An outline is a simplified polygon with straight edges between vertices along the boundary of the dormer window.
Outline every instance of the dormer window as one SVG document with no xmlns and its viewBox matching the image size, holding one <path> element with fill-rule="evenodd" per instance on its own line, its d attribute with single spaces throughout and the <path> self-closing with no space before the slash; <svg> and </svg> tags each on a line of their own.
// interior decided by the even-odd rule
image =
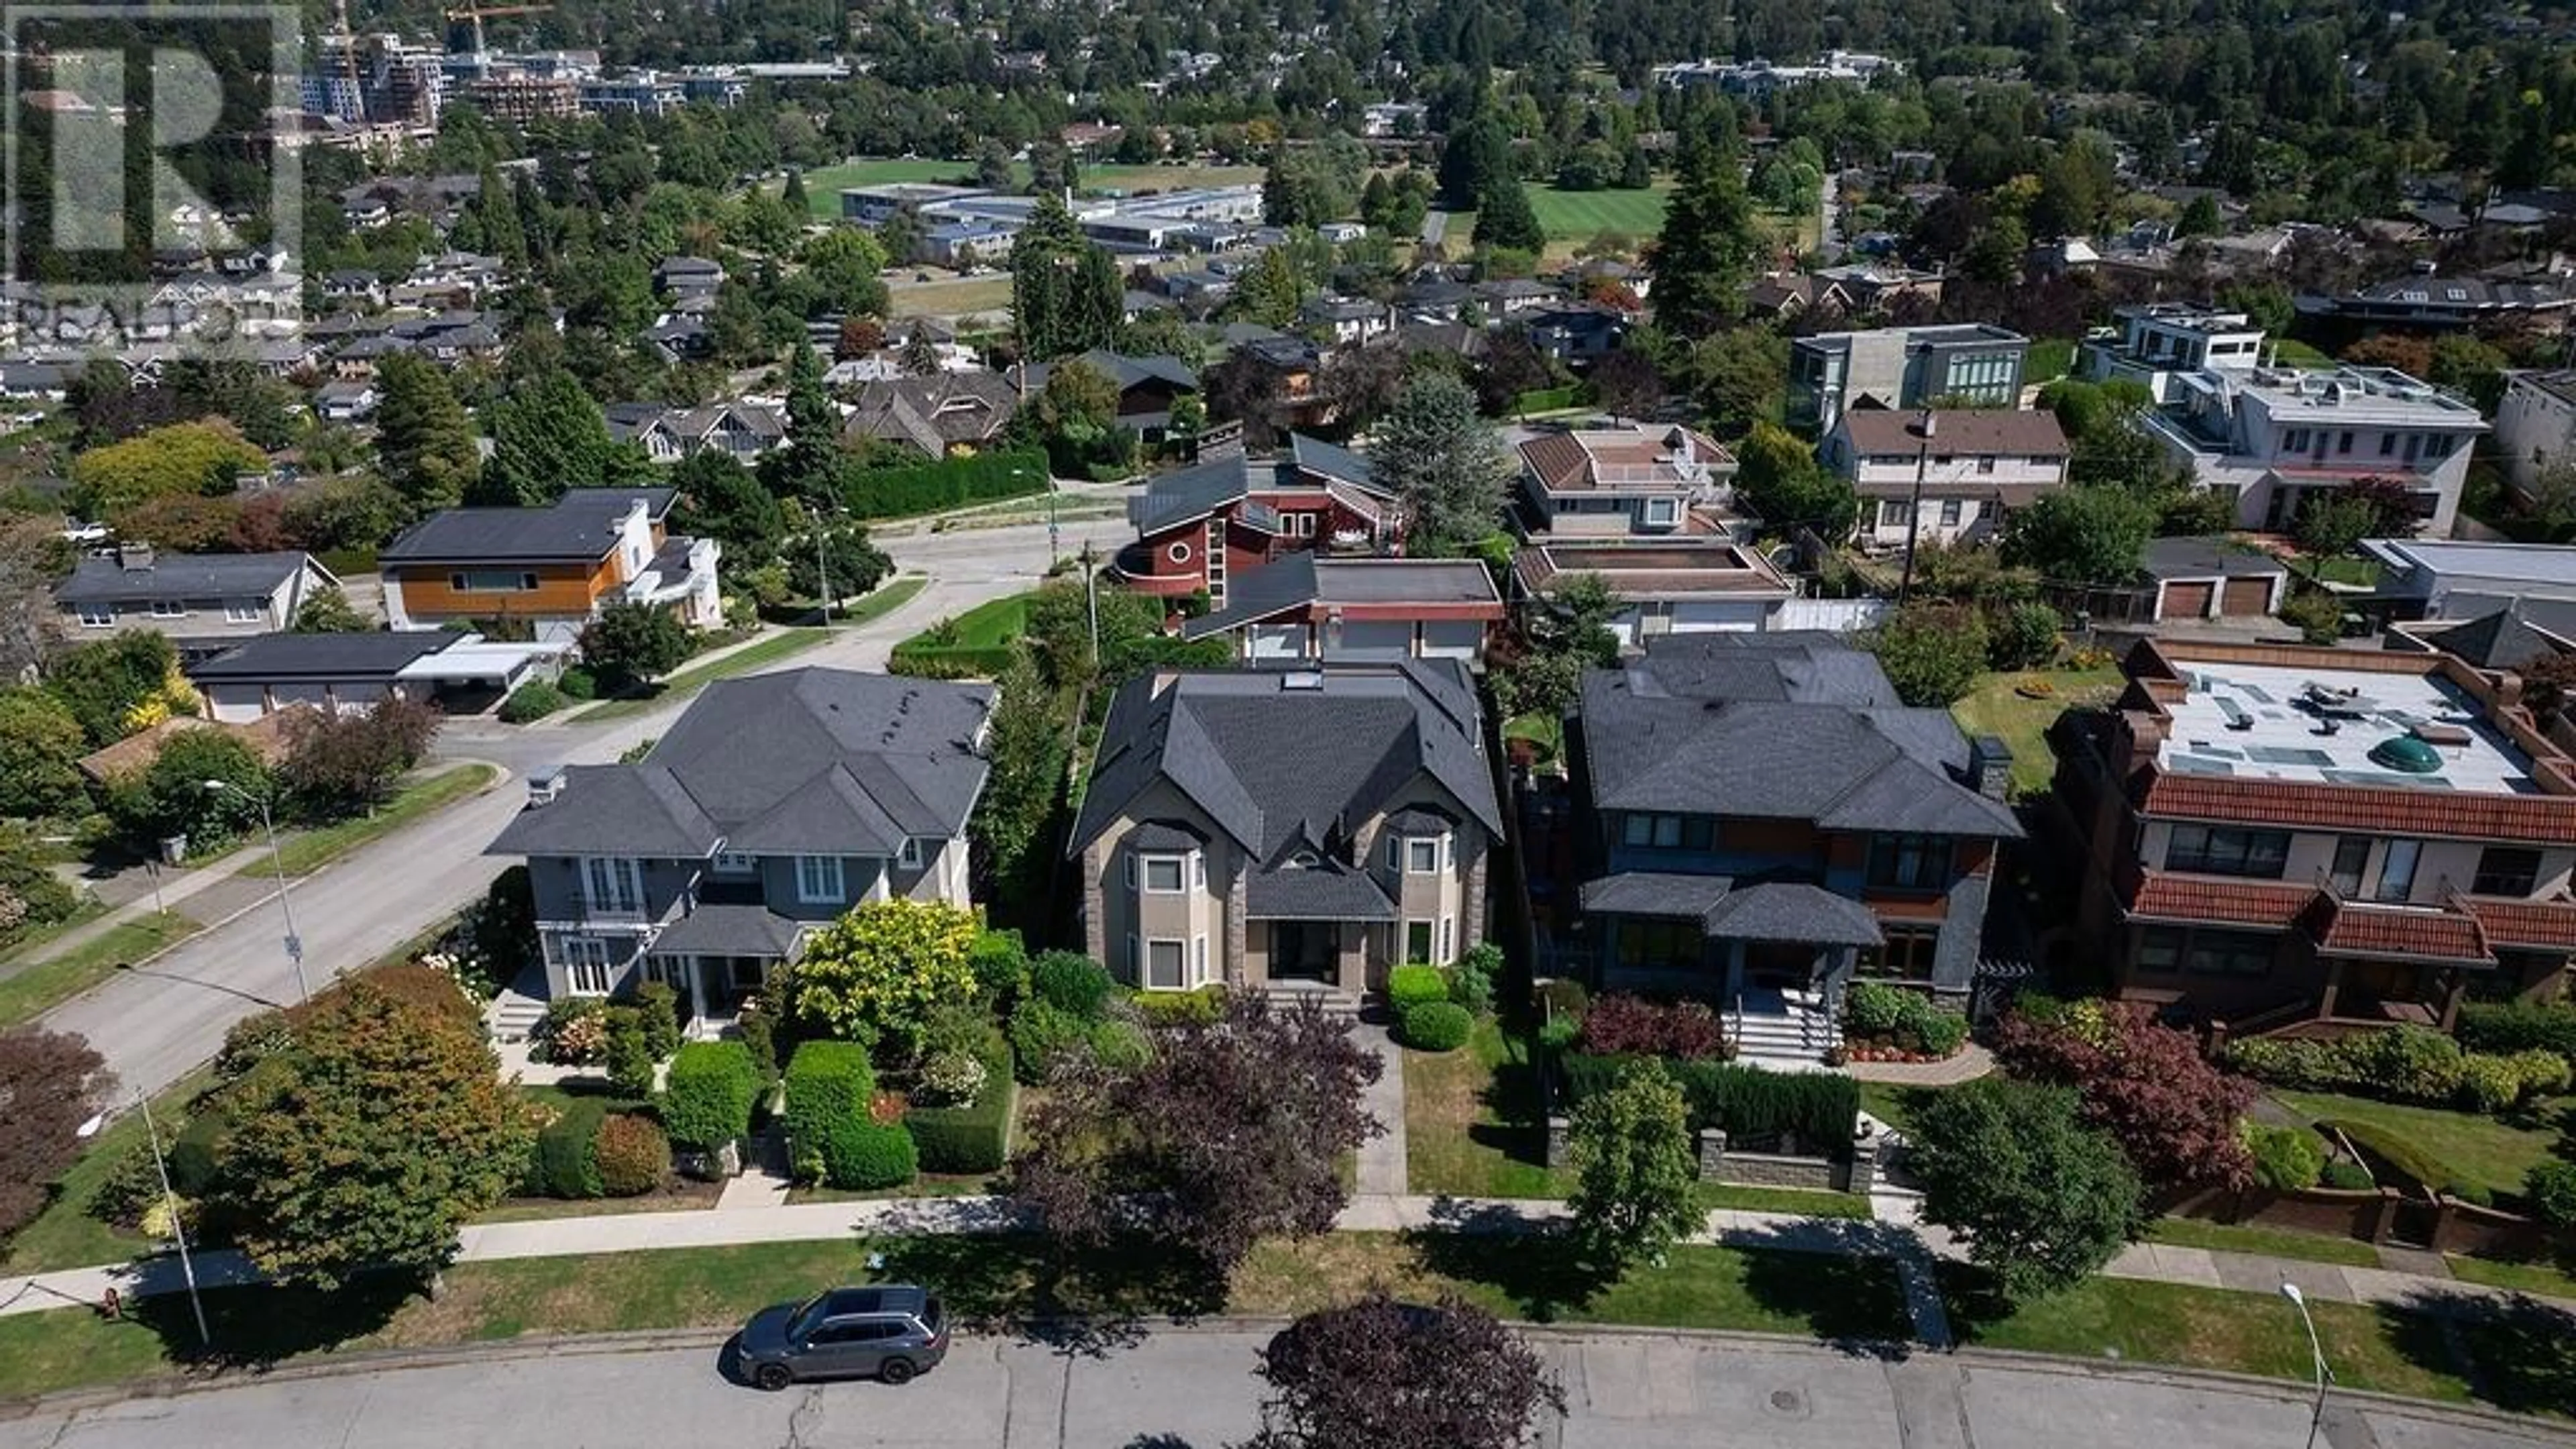
<svg viewBox="0 0 2576 1449">
<path fill-rule="evenodd" d="M 1193 851 L 1185 853 L 1135 852 L 1128 856 L 1127 876 L 1129 886 L 1151 894 L 1178 894 L 1189 888 L 1189 882 L 1204 884 L 1204 859 L 1201 853 Z"/>
<path fill-rule="evenodd" d="M 1388 869 L 1402 873 L 1426 875 L 1438 873 L 1453 856 L 1452 838 L 1446 832 L 1437 834 L 1389 835 L 1387 849 Z"/>
<path fill-rule="evenodd" d="M 1316 852 L 1302 849 L 1290 854 L 1286 863 L 1290 869 L 1314 869 L 1320 864 L 1320 859 Z"/>
</svg>

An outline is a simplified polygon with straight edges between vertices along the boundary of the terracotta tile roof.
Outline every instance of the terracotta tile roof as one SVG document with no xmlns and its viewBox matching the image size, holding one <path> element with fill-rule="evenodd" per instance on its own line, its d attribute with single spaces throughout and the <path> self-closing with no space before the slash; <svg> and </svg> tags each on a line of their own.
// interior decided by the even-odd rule
<svg viewBox="0 0 2576 1449">
<path fill-rule="evenodd" d="M 1521 452 L 1540 482 L 1551 491 L 1565 491 L 1576 486 L 1584 480 L 1588 471 L 1589 459 L 1580 443 L 1568 433 L 1552 433 L 1531 439 L 1522 445 Z"/>
<path fill-rule="evenodd" d="M 2157 871 L 2142 871 L 2128 909 L 2132 917 L 2169 920 L 2202 921 L 2280 928 L 2292 925 L 2318 892 L 2313 886 L 2277 882 L 2215 879 L 2175 875 Z"/>
<path fill-rule="evenodd" d="M 2576 948 L 2576 900 L 2527 900 L 2477 896 L 2461 896 L 2460 903 L 2479 920 L 2489 940 L 2500 945 Z"/>
<path fill-rule="evenodd" d="M 2322 893 L 2304 922 L 2322 954 L 2363 955 L 2421 961 L 2492 964 L 2493 956 L 2477 917 L 2465 912 L 2421 907 L 2378 905 L 2341 899 Z"/>
<path fill-rule="evenodd" d="M 2421 789 L 2245 779 L 2155 772 L 2149 774 L 2139 806 L 2145 816 L 2389 835 L 2403 834 L 2489 841 L 2506 840 L 2558 845 L 2576 838 L 2576 796 L 2482 794 Z"/>
</svg>

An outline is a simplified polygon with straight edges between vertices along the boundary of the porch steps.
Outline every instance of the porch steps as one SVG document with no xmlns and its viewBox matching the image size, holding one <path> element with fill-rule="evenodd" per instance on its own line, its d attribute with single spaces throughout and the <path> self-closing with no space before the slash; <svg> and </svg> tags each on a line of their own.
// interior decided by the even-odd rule
<svg viewBox="0 0 2576 1449">
<path fill-rule="evenodd" d="M 1357 1021 L 1363 1002 L 1358 995 L 1333 986 L 1290 982 L 1271 982 L 1260 987 L 1266 1003 L 1275 1008 L 1293 1009 L 1309 1001 L 1316 1003 L 1327 1017 L 1348 1021 Z"/>
<path fill-rule="evenodd" d="M 544 1016 L 547 1007 L 545 974 L 542 967 L 532 966 L 499 991 L 486 1008 L 485 1017 L 488 1034 L 497 1042 L 523 1042 Z"/>
<path fill-rule="evenodd" d="M 1778 1070 L 1824 1070 L 1823 1055 L 1841 1040 L 1838 1025 L 1821 1012 L 1793 1011 L 1787 1014 L 1746 1012 L 1740 1019 L 1730 1016 L 1726 1021 L 1738 1044 L 1737 1060 Z"/>
</svg>

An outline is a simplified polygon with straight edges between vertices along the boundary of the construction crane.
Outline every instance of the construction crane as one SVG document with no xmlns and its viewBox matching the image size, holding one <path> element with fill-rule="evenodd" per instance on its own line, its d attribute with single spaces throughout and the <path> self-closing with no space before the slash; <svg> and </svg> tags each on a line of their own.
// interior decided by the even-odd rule
<svg viewBox="0 0 2576 1449">
<path fill-rule="evenodd" d="M 450 21 L 471 21 L 473 37 L 473 53 L 478 59 L 487 52 L 483 22 L 488 17 L 524 15 L 549 11 L 555 7 L 549 3 L 492 6 L 451 8 L 444 11 L 445 18 Z"/>
</svg>

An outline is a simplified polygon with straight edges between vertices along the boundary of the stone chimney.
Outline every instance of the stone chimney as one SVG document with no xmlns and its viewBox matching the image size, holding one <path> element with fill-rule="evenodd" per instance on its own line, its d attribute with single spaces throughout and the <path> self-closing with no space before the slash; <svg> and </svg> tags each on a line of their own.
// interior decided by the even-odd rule
<svg viewBox="0 0 2576 1449">
<path fill-rule="evenodd" d="M 120 569 L 129 572 L 150 571 L 154 566 L 154 550 L 150 545 L 143 543 L 127 543 L 117 546 L 116 557 Z"/>
<path fill-rule="evenodd" d="M 1982 795 L 2000 801 L 2009 800 L 2012 754 L 2010 747 L 1998 736 L 1988 734 L 1972 737 L 1969 748 L 1968 785 Z"/>
</svg>

